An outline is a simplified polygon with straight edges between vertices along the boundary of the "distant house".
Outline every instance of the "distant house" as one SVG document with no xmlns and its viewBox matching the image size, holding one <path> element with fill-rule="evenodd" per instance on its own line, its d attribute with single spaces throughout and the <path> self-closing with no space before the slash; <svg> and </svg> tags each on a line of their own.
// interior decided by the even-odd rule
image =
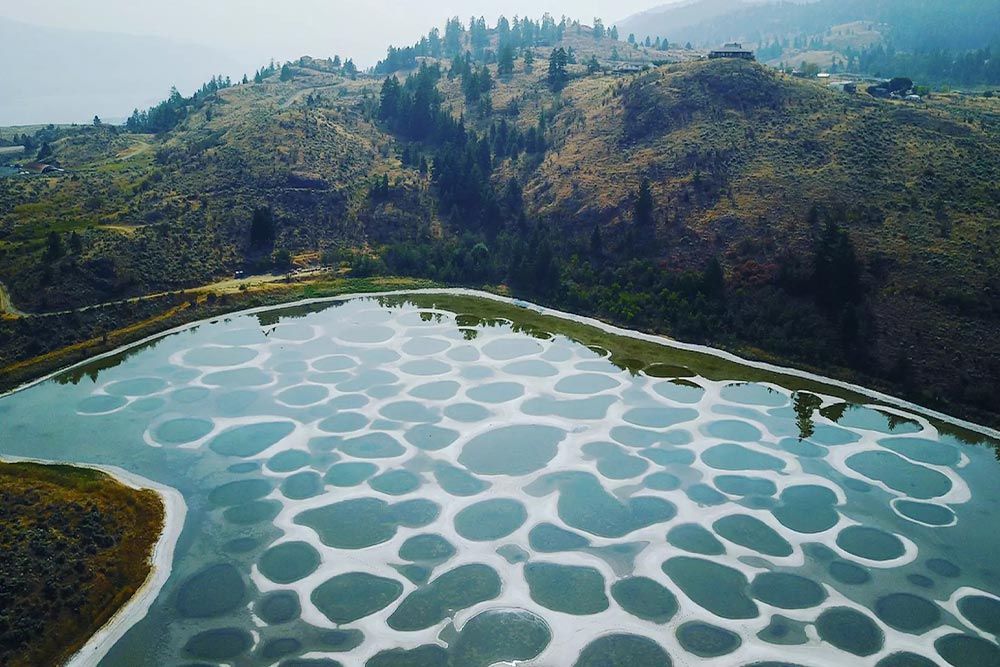
<svg viewBox="0 0 1000 667">
<path fill-rule="evenodd" d="M 613 71 L 617 75 L 624 75 L 640 73 L 643 69 L 640 65 L 629 63 L 621 64 L 615 67 Z"/>
<path fill-rule="evenodd" d="M 842 92 L 849 93 L 857 93 L 857 85 L 855 82 L 847 81 L 838 81 L 826 84 L 828 88 Z"/>
<path fill-rule="evenodd" d="M 709 53 L 709 59 L 733 58 L 754 61 L 756 60 L 753 50 L 744 49 L 741 43 L 727 43 L 721 48 L 714 50 Z"/>
</svg>

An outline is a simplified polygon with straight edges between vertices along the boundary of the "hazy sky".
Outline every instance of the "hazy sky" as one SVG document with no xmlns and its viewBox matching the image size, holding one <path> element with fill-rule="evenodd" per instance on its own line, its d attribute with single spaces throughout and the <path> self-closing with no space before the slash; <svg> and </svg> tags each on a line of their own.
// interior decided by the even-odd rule
<svg viewBox="0 0 1000 667">
<path fill-rule="evenodd" d="M 434 25 L 442 26 L 448 16 L 459 15 L 465 23 L 471 15 L 484 15 L 491 25 L 499 14 L 538 17 L 547 10 L 557 18 L 564 14 L 588 22 L 597 15 L 608 25 L 634 13 L 671 0 L 451 0 L 426 0 L 408 3 L 398 0 L 371 0 L 367 2 L 350 2 L 343 0 L 176 0 L 166 3 L 143 0 L 4 0 L 0 5 L 0 16 L 36 24 L 67 28 L 161 36 L 179 40 L 213 45 L 245 64 L 247 70 L 271 57 L 284 61 L 306 54 L 321 57 L 337 54 L 354 57 L 359 66 L 371 65 L 382 56 L 388 43 L 399 45 L 410 44 Z"/>
</svg>

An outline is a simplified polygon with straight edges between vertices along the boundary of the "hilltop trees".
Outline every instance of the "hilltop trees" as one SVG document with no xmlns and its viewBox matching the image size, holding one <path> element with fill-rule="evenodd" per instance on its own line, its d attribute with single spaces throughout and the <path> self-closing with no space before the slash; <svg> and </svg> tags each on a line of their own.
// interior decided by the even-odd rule
<svg viewBox="0 0 1000 667">
<path fill-rule="evenodd" d="M 603 22 L 600 18 L 596 17 L 593 19 L 592 36 L 596 39 L 603 39 L 605 36 L 605 28 Z"/>
<path fill-rule="evenodd" d="M 470 17 L 467 28 L 457 16 L 447 21 L 444 37 L 435 29 L 412 46 L 401 48 L 390 47 L 387 57 L 376 65 L 375 71 L 381 75 L 415 67 L 419 58 L 428 57 L 452 60 L 467 53 L 471 60 L 480 63 L 499 62 L 509 46 L 509 55 L 530 51 L 533 47 L 552 46 L 563 40 L 566 29 L 571 25 L 580 27 L 578 22 L 570 23 L 565 17 L 557 22 L 550 14 L 544 14 L 540 21 L 515 17 L 512 21 L 503 16 L 498 18 L 495 27 L 490 28 L 483 17 Z M 601 19 L 595 19 L 597 27 L 591 34 L 598 38 L 610 36 L 617 40 L 617 28 L 606 30 Z M 507 57 L 501 74 L 510 74 L 509 68 L 512 58 Z M 531 62 L 526 60 L 525 71 L 531 72 Z"/>
<path fill-rule="evenodd" d="M 230 78 L 219 75 L 206 82 L 191 98 L 184 98 L 175 87 L 171 89 L 169 97 L 159 104 L 145 111 L 135 109 L 125 124 L 127 132 L 157 134 L 167 132 L 173 129 L 193 112 L 201 108 L 220 91 L 233 86 Z M 278 70 L 272 62 L 270 66 L 257 72 L 254 82 L 259 82 Z"/>
<path fill-rule="evenodd" d="M 462 49 L 464 29 L 459 17 L 455 17 L 447 21 L 445 32 L 444 43 L 444 54 L 448 57 L 453 57 L 459 55 Z"/>
</svg>

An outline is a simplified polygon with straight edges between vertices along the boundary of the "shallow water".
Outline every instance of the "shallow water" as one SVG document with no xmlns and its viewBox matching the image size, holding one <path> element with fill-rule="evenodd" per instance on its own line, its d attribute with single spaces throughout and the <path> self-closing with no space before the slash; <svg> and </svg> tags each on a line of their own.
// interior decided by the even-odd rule
<svg viewBox="0 0 1000 667">
<path fill-rule="evenodd" d="M 831 393 L 803 424 L 802 397 L 771 384 L 708 380 L 695 368 L 633 359 L 616 366 L 607 355 L 562 336 L 394 301 L 358 299 L 322 307 L 237 316 L 202 325 L 71 373 L 0 400 L 0 454 L 118 466 L 181 491 L 189 509 L 170 578 L 151 609 L 102 660 L 105 666 L 223 664 L 249 666 L 486 667 L 500 661 L 539 666 L 785 665 L 998 665 L 1000 535 L 992 526 L 1000 501 L 1000 470 L 991 448 L 963 444 L 915 415 L 844 406 Z"/>
</svg>

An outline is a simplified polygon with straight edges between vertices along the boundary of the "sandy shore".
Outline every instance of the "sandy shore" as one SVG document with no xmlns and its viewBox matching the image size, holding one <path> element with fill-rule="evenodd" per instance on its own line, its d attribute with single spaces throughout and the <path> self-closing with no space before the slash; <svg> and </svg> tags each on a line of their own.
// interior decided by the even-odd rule
<svg viewBox="0 0 1000 667">
<path fill-rule="evenodd" d="M 97 470 L 109 475 L 117 481 L 131 488 L 156 491 L 164 505 L 164 528 L 154 548 L 150 573 L 133 597 L 66 663 L 66 667 L 95 667 L 130 628 L 145 617 L 171 573 L 174 557 L 174 549 L 184 525 L 187 509 L 183 496 L 178 491 L 117 467 L 79 464 L 71 462 L 49 461 L 29 458 L 0 456 L 4 463 L 34 463 L 50 465 L 66 465 Z"/>
</svg>

